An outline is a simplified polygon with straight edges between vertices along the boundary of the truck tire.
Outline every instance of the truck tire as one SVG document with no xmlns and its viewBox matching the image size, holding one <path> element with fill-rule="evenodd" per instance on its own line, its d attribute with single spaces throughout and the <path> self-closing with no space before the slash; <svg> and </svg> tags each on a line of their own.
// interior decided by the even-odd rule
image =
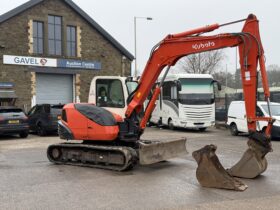
<svg viewBox="0 0 280 210">
<path fill-rule="evenodd" d="M 28 131 L 24 131 L 20 133 L 19 134 L 20 138 L 27 138 L 29 134 Z"/>
<path fill-rule="evenodd" d="M 234 123 L 233 122 L 230 126 L 230 132 L 232 136 L 237 136 L 239 132 L 236 124 Z"/>
<path fill-rule="evenodd" d="M 175 128 L 174 127 L 173 120 L 170 118 L 168 121 L 168 127 L 170 130 L 174 130 Z"/>
</svg>

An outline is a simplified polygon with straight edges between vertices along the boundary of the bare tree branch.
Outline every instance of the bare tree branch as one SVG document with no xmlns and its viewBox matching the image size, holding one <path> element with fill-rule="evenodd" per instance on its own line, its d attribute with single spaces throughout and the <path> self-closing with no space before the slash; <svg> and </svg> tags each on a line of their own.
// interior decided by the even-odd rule
<svg viewBox="0 0 280 210">
<path fill-rule="evenodd" d="M 193 54 L 182 58 L 179 60 L 177 68 L 181 69 L 186 72 L 189 73 L 193 73 L 204 74 L 206 73 L 211 74 L 215 72 L 225 57 L 223 50 L 216 50 L 214 51 L 210 51 L 197 54 Z"/>
</svg>

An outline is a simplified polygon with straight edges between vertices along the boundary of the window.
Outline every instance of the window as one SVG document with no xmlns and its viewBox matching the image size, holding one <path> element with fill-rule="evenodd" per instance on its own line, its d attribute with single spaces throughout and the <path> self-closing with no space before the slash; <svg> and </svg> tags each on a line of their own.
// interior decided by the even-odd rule
<svg viewBox="0 0 280 210">
<path fill-rule="evenodd" d="M 49 54 L 52 55 L 62 55 L 62 17 L 57 16 L 53 16 L 49 15 L 48 18 L 48 38 Z"/>
<path fill-rule="evenodd" d="M 77 44 L 76 27 L 74 26 L 67 26 L 67 55 L 70 56 L 74 57 L 78 54 L 76 53 L 77 51 Z"/>
<path fill-rule="evenodd" d="M 163 100 L 171 100 L 171 92 L 172 82 L 165 82 L 163 85 L 163 89 L 162 94 L 163 96 Z"/>
<path fill-rule="evenodd" d="M 33 53 L 39 54 L 43 54 L 43 22 L 33 21 Z"/>
<path fill-rule="evenodd" d="M 125 103 L 124 98 L 123 89 L 121 81 L 117 79 L 97 79 L 96 84 L 96 98 L 97 106 L 104 107 L 114 107 L 121 108 L 125 107 Z"/>
</svg>

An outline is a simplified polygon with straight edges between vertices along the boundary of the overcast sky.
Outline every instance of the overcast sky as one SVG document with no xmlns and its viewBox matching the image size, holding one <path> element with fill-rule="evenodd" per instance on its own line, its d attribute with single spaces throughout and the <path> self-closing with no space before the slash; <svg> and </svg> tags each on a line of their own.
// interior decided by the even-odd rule
<svg viewBox="0 0 280 210">
<path fill-rule="evenodd" d="M 148 21 L 144 19 L 137 19 L 137 53 L 138 69 L 142 70 L 144 68 L 150 52 L 151 48 L 168 34 L 176 33 L 210 24 L 216 23 L 220 24 L 240 19 L 246 18 L 249 13 L 254 13 L 260 21 L 260 32 L 266 56 L 266 64 L 276 64 L 280 65 L 280 44 L 277 38 L 280 37 L 280 1 L 276 0 L 233 0 L 235 1 L 222 0 L 133 0 L 73 0 L 77 4 L 129 51 L 134 55 L 134 25 L 133 20 L 134 16 L 152 17 L 153 21 Z M 228 65 L 229 71 L 235 72 L 235 49 L 226 49 L 227 58 L 223 66 Z M 0 15 L 27 1 L 25 0 L 13 0 L 11 1 L 5 1 L 5 4 L 1 4 L 0 11 Z M 214 33 L 229 32 L 239 32 L 242 28 L 242 23 L 221 28 Z"/>
</svg>

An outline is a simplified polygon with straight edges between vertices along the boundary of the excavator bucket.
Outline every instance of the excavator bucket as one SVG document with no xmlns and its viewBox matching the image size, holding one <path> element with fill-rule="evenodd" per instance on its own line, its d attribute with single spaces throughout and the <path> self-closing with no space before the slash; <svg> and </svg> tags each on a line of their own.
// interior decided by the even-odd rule
<svg viewBox="0 0 280 210">
<path fill-rule="evenodd" d="M 155 141 L 145 140 L 141 140 L 140 142 L 139 155 L 139 159 L 140 165 L 146 165 L 151 164 L 178 157 L 187 154 L 186 145 L 186 138 L 180 138 L 182 139 L 168 140 Z"/>
<path fill-rule="evenodd" d="M 205 187 L 214 188 L 227 189 L 231 190 L 242 191 L 246 190 L 248 186 L 243 183 L 239 180 L 231 176 L 224 168 L 221 164 L 215 152 L 217 148 L 215 145 L 206 145 L 206 146 L 198 150 L 193 152 L 192 155 L 196 161 L 198 165 L 198 167 L 196 171 L 196 175 L 197 179 L 201 186 Z"/>
<path fill-rule="evenodd" d="M 267 169 L 267 161 L 265 157 L 266 154 L 271 151 L 271 147 L 269 141 L 267 145 L 264 145 L 252 139 L 249 139 L 247 143 L 249 147 L 244 154 L 238 163 L 237 163 L 231 168 L 227 170 L 229 174 L 236 177 L 247 178 L 254 178 L 261 174 L 262 173 Z"/>
</svg>

